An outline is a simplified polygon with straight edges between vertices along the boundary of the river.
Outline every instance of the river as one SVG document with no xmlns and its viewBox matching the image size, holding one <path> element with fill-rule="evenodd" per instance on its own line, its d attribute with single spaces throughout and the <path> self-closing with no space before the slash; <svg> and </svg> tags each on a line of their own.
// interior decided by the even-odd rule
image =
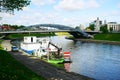
<svg viewBox="0 0 120 80">
<path fill-rule="evenodd" d="M 97 80 L 120 80 L 120 45 L 111 45 L 107 44 L 93 43 L 84 43 L 79 41 L 75 42 L 74 41 L 65 39 L 63 36 L 57 36 L 50 39 L 54 40 L 52 41 L 55 42 L 61 45 L 63 49 L 63 51 L 69 51 L 71 52 L 71 56 L 72 62 L 70 66 L 70 70 L 69 71 L 75 72 L 86 76 L 91 77 Z"/>
<path fill-rule="evenodd" d="M 64 52 L 65 51 L 69 51 L 71 52 L 71 56 L 72 64 L 71 62 L 69 71 L 84 75 L 95 79 L 98 80 L 120 80 L 120 45 L 100 44 L 102 43 L 87 43 L 78 41 L 74 42 L 75 41 L 65 39 L 65 36 L 55 36 L 50 38 L 52 42 L 56 44 L 61 46 Z"/>
</svg>

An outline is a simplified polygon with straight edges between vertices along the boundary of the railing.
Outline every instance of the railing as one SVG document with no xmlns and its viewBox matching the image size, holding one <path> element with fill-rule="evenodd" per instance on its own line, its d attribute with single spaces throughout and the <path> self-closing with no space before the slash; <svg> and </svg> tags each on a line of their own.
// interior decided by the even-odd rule
<svg viewBox="0 0 120 80">
<path fill-rule="evenodd" d="M 69 32 L 71 30 L 32 30 L 30 31 L 1 31 L 0 34 L 4 34 L 7 33 L 5 34 L 10 33 L 35 33 L 40 32 L 38 33 L 49 32 Z"/>
</svg>

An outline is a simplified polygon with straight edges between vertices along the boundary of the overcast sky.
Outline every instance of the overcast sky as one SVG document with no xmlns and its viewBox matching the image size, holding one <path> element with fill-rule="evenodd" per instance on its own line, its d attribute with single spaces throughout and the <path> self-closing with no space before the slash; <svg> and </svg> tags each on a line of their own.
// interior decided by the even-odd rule
<svg viewBox="0 0 120 80">
<path fill-rule="evenodd" d="M 46 23 L 47 24 L 51 23 L 58 24 L 66 25 L 75 27 L 76 26 L 81 24 L 85 26 L 87 25 L 98 17 L 99 17 L 101 21 L 107 20 L 107 22 L 113 21 L 116 22 L 120 23 L 120 0 L 31 0 L 31 4 L 23 9 L 23 11 L 15 11 L 15 14 L 13 15 L 0 13 L 0 18 L 2 15 L 3 19 L 0 22 L 3 23 L 11 24 L 24 25 L 28 26 L 26 25 L 42 24 Z"/>
</svg>

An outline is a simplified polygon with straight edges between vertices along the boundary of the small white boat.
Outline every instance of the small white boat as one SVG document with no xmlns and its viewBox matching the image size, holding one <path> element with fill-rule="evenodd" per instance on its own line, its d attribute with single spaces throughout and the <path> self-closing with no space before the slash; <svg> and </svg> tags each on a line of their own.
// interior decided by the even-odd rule
<svg viewBox="0 0 120 80">
<path fill-rule="evenodd" d="M 24 37 L 24 38 L 23 42 L 21 42 L 20 46 L 22 50 L 23 50 L 29 54 L 34 55 L 40 57 L 43 55 L 47 55 L 48 51 L 51 52 L 57 52 L 58 50 L 57 46 L 56 46 L 50 42 L 50 39 L 46 38 L 38 38 L 35 36 L 28 36 Z"/>
<path fill-rule="evenodd" d="M 24 38 L 23 42 L 20 43 L 20 47 L 21 49 L 29 54 L 32 54 L 34 51 L 35 50 L 39 49 L 41 44 L 40 42 L 37 42 L 37 37 L 35 36 L 28 36 L 24 37 Z"/>
</svg>

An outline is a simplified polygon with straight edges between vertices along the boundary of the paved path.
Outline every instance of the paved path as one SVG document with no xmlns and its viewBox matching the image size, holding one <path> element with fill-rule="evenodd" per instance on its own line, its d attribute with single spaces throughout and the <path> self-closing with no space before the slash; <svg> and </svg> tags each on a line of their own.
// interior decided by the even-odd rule
<svg viewBox="0 0 120 80">
<path fill-rule="evenodd" d="M 47 63 L 40 60 L 40 59 L 33 56 L 31 56 L 21 52 L 11 52 L 10 50 L 10 46 L 12 46 L 8 43 L 11 41 L 6 41 L 2 42 L 5 43 L 4 46 L 7 47 L 10 54 L 19 61 L 26 66 L 39 75 L 40 75 L 47 79 L 48 80 L 93 80 L 89 78 L 75 73 L 66 72 L 65 70 L 58 68 L 55 67 L 50 64 Z"/>
</svg>

